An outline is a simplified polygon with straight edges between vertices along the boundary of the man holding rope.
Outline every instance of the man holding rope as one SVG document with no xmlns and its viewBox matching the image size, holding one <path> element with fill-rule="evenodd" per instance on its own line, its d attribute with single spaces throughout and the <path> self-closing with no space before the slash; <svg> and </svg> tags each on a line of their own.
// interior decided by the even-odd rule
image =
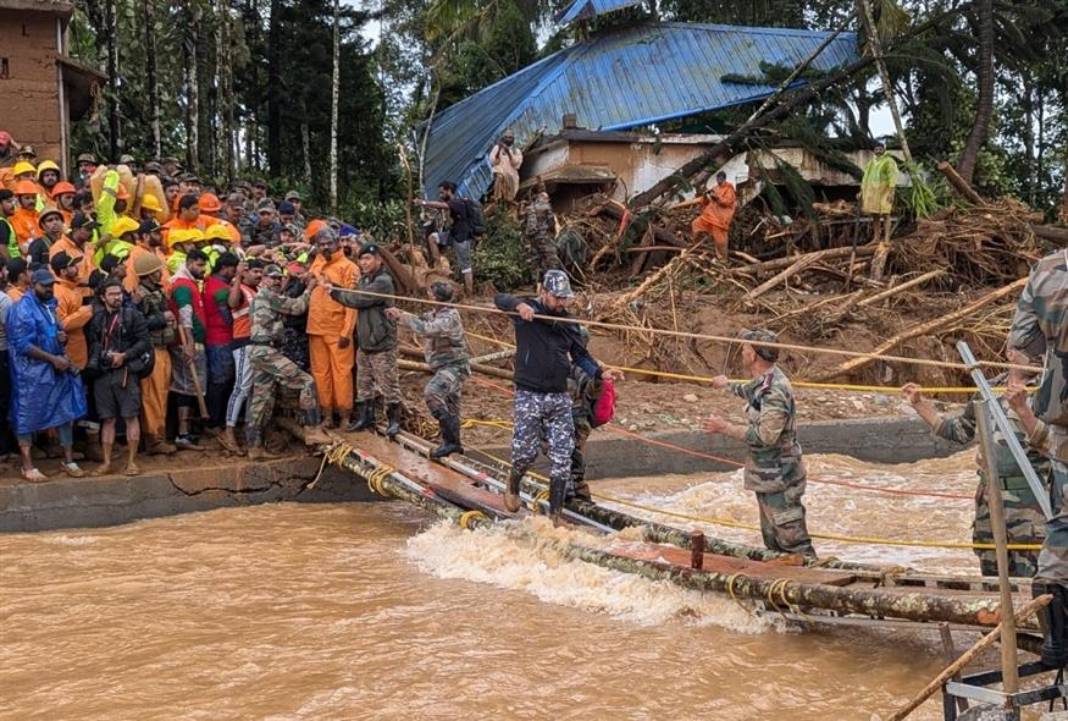
<svg viewBox="0 0 1068 721">
<path fill-rule="evenodd" d="M 563 508 L 570 479 L 575 430 L 571 413 L 572 401 L 568 391 L 568 380 L 572 362 L 580 364 L 591 377 L 599 378 L 602 370 L 587 351 L 580 334 L 579 325 L 570 321 L 567 309 L 574 297 L 567 274 L 560 270 L 549 270 L 544 277 L 538 298 L 521 298 L 501 293 L 494 298 L 498 309 L 519 315 L 514 320 L 516 343 L 514 383 L 516 387 L 510 475 L 504 502 L 507 509 L 514 513 L 520 509 L 519 491 L 522 477 L 533 464 L 544 440 L 550 462 L 550 515 L 556 520 Z M 561 319 L 557 320 L 536 316 L 548 316 Z"/>
<path fill-rule="evenodd" d="M 806 526 L 805 508 L 802 502 L 807 477 L 800 446 L 796 438 L 796 406 L 790 381 L 777 365 L 778 348 L 746 342 L 777 343 L 776 334 L 766 330 L 746 330 L 741 333 L 743 363 L 753 379 L 747 383 L 732 382 L 725 376 L 717 376 L 713 381 L 714 388 L 725 389 L 746 400 L 747 426 L 733 425 L 714 415 L 709 415 L 702 428 L 710 434 L 725 435 L 747 444 L 750 455 L 744 471 L 745 489 L 756 492 L 762 533 L 766 547 L 772 551 L 816 557 Z"/>
</svg>

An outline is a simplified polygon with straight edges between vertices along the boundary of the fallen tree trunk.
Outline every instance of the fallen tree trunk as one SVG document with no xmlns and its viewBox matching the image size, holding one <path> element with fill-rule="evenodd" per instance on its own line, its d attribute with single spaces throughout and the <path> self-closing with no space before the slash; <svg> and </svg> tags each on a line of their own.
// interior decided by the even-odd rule
<svg viewBox="0 0 1068 721">
<path fill-rule="evenodd" d="M 778 285 L 787 281 L 791 275 L 798 273 L 821 260 L 820 254 L 818 253 L 807 253 L 797 258 L 795 262 L 782 271 L 765 282 L 749 291 L 747 295 L 748 299 L 754 299 L 764 294 Z"/>
<path fill-rule="evenodd" d="M 653 232 L 653 238 L 657 242 L 681 248 L 687 247 L 687 242 L 678 238 L 672 233 L 650 222 L 650 226 Z M 604 215 L 616 221 L 622 221 L 625 212 L 622 208 L 612 204 L 607 204 L 598 209 L 597 214 Z"/>
<path fill-rule="evenodd" d="M 882 291 L 860 301 L 855 305 L 862 307 L 890 298 L 906 290 L 917 286 L 942 275 L 945 273 L 945 269 L 936 269 L 923 274 L 906 282 L 892 288 Z"/>
<path fill-rule="evenodd" d="M 799 260 L 799 256 L 791 256 L 731 268 L 732 272 L 758 274 L 787 268 Z M 835 259 L 850 256 L 854 251 L 850 246 L 811 252 L 800 257 L 814 257 L 812 262 Z M 861 257 L 873 255 L 876 249 L 875 245 L 864 245 L 856 248 L 856 257 Z"/>
<path fill-rule="evenodd" d="M 884 354 L 906 340 L 929 334 L 939 329 L 966 318 L 982 308 L 1013 293 L 1022 289 L 1029 280 L 1025 277 L 985 295 L 957 311 L 911 327 L 882 343 L 868 355 L 850 359 L 833 370 L 818 377 L 816 381 L 826 381 L 866 366 L 879 359 L 876 357 Z"/>
<path fill-rule="evenodd" d="M 471 363 L 470 366 L 472 370 L 480 373 L 510 381 L 513 380 L 513 372 L 511 371 L 481 364 Z M 398 367 L 407 370 L 414 370 L 429 373 L 434 372 L 427 363 L 402 359 L 398 361 Z"/>
</svg>

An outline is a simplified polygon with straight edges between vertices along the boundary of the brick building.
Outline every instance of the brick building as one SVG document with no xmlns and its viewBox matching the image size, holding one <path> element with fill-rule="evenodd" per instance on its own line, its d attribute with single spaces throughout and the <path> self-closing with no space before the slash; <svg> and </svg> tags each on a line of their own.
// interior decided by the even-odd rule
<svg viewBox="0 0 1068 721">
<path fill-rule="evenodd" d="M 67 27 L 74 9 L 73 4 L 60 0 L 0 0 L 0 98 L 0 129 L 8 131 L 19 145 L 30 144 L 37 150 L 39 160 L 53 159 L 66 171 L 71 160 L 69 143 L 71 123 L 90 112 L 105 78 L 101 73 L 68 57 Z"/>
</svg>

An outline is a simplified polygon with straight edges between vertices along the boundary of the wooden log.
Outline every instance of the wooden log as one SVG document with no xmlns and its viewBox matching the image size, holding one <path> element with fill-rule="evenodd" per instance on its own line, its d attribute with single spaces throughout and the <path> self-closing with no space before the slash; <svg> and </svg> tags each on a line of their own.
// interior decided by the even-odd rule
<svg viewBox="0 0 1068 721">
<path fill-rule="evenodd" d="M 945 176 L 951 187 L 955 191 L 963 198 L 974 205 L 984 205 L 985 201 L 971 186 L 966 180 L 959 175 L 954 167 L 948 161 L 941 161 L 936 165 L 937 170 Z"/>
<path fill-rule="evenodd" d="M 632 247 L 622 251 L 627 254 L 661 252 L 681 252 L 686 249 L 678 246 L 672 246 L 659 245 L 655 246 L 644 246 Z"/>
<path fill-rule="evenodd" d="M 416 285 L 407 267 L 399 261 L 393 253 L 387 248 L 383 246 L 379 246 L 380 254 L 384 261 L 392 276 L 399 286 L 398 290 L 400 294 L 409 294 L 416 290 Z"/>
<path fill-rule="evenodd" d="M 942 686 L 960 672 L 979 654 L 1000 638 L 1001 623 L 984 636 L 967 651 L 935 677 L 928 685 L 902 708 L 888 717 L 887 721 L 901 721 L 917 708 L 928 698 L 942 688 Z M 1033 599 L 1017 612 L 1013 618 L 1017 621 L 1023 621 L 1050 603 L 1052 599 L 1051 595 L 1046 594 Z"/>
<path fill-rule="evenodd" d="M 737 273 L 758 274 L 781 270 L 797 262 L 798 256 L 790 256 L 736 267 L 731 270 Z M 849 257 L 854 250 L 850 247 L 842 247 L 808 253 L 805 256 L 816 256 L 815 261 L 823 261 Z M 865 257 L 873 255 L 875 251 L 875 245 L 866 245 L 856 248 L 856 257 Z"/>
<path fill-rule="evenodd" d="M 868 365 L 878 359 L 877 356 L 882 355 L 907 340 L 929 334 L 933 332 L 967 317 L 986 306 L 1022 289 L 1027 283 L 1028 278 L 1023 278 L 987 294 L 957 311 L 911 327 L 887 340 L 865 356 L 852 358 L 831 371 L 818 377 L 816 381 L 825 381 L 857 370 Z"/>
<path fill-rule="evenodd" d="M 614 307 L 619 308 L 626 305 L 641 296 L 646 290 L 654 285 L 666 275 L 674 272 L 685 260 L 692 251 L 698 248 L 700 243 L 691 246 L 653 273 L 648 276 L 640 285 L 631 291 L 619 297 L 613 304 Z"/>
<path fill-rule="evenodd" d="M 923 274 L 906 282 L 892 288 L 882 291 L 862 300 L 857 303 L 857 307 L 864 307 L 876 303 L 894 296 L 904 291 L 917 286 L 942 275 L 945 273 L 945 269 L 936 269 Z"/>
<path fill-rule="evenodd" d="M 638 247 L 638 254 L 632 259 L 629 271 L 629 275 L 634 276 L 639 274 L 643 269 L 648 258 L 648 248 L 654 246 L 653 235 L 653 227 L 650 223 L 642 237 Z"/>
<path fill-rule="evenodd" d="M 950 664 L 954 662 L 957 655 L 952 636 L 951 628 L 949 624 L 944 622 L 938 624 L 940 634 L 943 647 L 943 653 L 946 663 Z M 958 712 L 962 712 L 969 709 L 968 700 L 957 697 L 956 702 Z M 959 672 L 950 678 L 954 681 L 959 681 L 961 677 Z"/>
<path fill-rule="evenodd" d="M 656 242 L 682 248 L 687 247 L 688 241 L 677 238 L 674 234 L 650 222 L 650 227 L 653 228 L 653 236 Z M 597 208 L 595 214 L 603 215 L 612 219 L 618 222 L 623 219 L 625 208 L 616 204 L 610 203 Z"/>
<path fill-rule="evenodd" d="M 770 279 L 750 291 L 746 296 L 750 299 L 754 299 L 764 294 L 781 283 L 785 283 L 791 275 L 798 273 L 821 260 L 819 252 L 815 253 L 807 253 L 801 256 L 784 270 L 774 276 Z"/>
<path fill-rule="evenodd" d="M 470 362 L 474 364 L 483 364 L 505 359 L 510 358 L 516 353 L 514 348 L 507 349 L 498 351 L 470 359 Z"/>
<path fill-rule="evenodd" d="M 483 374 L 510 381 L 513 379 L 513 372 L 511 371 L 481 364 L 471 363 L 472 370 Z M 407 370 L 414 370 L 429 373 L 433 372 L 429 365 L 422 362 L 406 360 L 398 360 L 398 367 Z"/>
</svg>

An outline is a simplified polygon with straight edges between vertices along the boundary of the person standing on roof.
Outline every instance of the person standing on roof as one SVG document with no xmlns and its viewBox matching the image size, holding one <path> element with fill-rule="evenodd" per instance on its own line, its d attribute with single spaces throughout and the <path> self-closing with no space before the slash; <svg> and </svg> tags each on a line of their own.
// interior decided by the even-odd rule
<svg viewBox="0 0 1068 721">
<path fill-rule="evenodd" d="M 448 211 L 451 221 L 451 227 L 445 232 L 431 234 L 431 241 L 443 248 L 450 245 L 454 248 L 456 259 L 462 275 L 465 289 L 468 296 L 474 296 L 473 267 L 473 248 L 475 237 L 475 211 L 472 207 L 472 201 L 458 196 L 456 185 L 448 180 L 439 184 L 439 201 L 416 199 L 412 202 L 417 206 Z"/>
<path fill-rule="evenodd" d="M 513 513 L 520 509 L 519 493 L 522 477 L 535 461 L 544 441 L 550 463 L 550 514 L 556 521 L 563 509 L 571 475 L 571 460 L 574 447 L 574 429 L 572 415 L 572 400 L 568 392 L 568 381 L 572 363 L 580 364 L 590 376 L 600 378 L 602 371 L 585 347 L 578 325 L 566 311 L 575 297 L 567 275 L 561 270 L 549 270 L 544 277 L 537 298 L 522 298 L 502 293 L 497 294 L 494 300 L 497 309 L 517 314 L 513 321 L 516 335 L 514 421 L 511 454 L 512 467 L 504 500 L 506 508 Z"/>
<path fill-rule="evenodd" d="M 12 390 L 11 409 L 8 418 L 17 436 L 22 463 L 22 476 L 30 482 L 46 481 L 47 477 L 34 466 L 31 455 L 32 434 L 55 428 L 64 454 L 63 470 L 69 476 L 78 478 L 86 475 L 73 459 L 73 422 L 86 415 L 87 406 L 84 388 L 63 348 L 66 338 L 56 314 L 56 302 L 53 296 L 54 276 L 44 268 L 33 272 L 32 287 L 8 313 L 6 326 L 10 355 Z"/>
<path fill-rule="evenodd" d="M 747 444 L 749 456 L 744 472 L 745 488 L 756 493 L 764 543 L 769 550 L 814 558 L 816 554 L 808 534 L 802 498 L 806 487 L 807 475 L 796 433 L 796 405 L 790 381 L 777 365 L 778 349 L 763 344 L 777 342 L 777 336 L 768 330 L 745 330 L 739 336 L 742 342 L 742 360 L 752 380 L 746 383 L 732 382 L 723 374 L 713 379 L 713 387 L 726 390 L 746 401 L 747 425 L 733 425 L 713 414 L 704 420 L 703 429 L 709 434 L 726 436 Z"/>
<path fill-rule="evenodd" d="M 328 428 L 333 427 L 335 411 L 341 426 L 347 425 L 351 417 L 353 402 L 352 372 L 355 356 L 352 340 L 357 313 L 328 291 L 327 287 L 354 288 L 360 276 L 359 268 L 340 251 L 336 234 L 327 226 L 313 236 L 313 242 L 318 252 L 309 269 L 309 274 L 316 278 L 318 286 L 310 297 L 307 326 L 311 371 L 316 383 L 323 420 Z"/>
<path fill-rule="evenodd" d="M 518 148 L 514 147 L 515 139 L 511 130 L 505 130 L 501 138 L 494 146 L 489 155 L 494 180 L 492 197 L 495 202 L 510 204 L 514 203 L 519 187 L 519 173 L 523 160 L 523 152 Z"/>
<path fill-rule="evenodd" d="M 736 191 L 734 185 L 728 181 L 726 173 L 721 171 L 716 174 L 716 185 L 701 196 L 700 203 L 703 208 L 702 213 L 692 222 L 692 231 L 696 242 L 704 234 L 712 237 L 718 258 L 724 261 L 728 259 L 729 232 L 733 221 L 737 203 Z"/>
</svg>

